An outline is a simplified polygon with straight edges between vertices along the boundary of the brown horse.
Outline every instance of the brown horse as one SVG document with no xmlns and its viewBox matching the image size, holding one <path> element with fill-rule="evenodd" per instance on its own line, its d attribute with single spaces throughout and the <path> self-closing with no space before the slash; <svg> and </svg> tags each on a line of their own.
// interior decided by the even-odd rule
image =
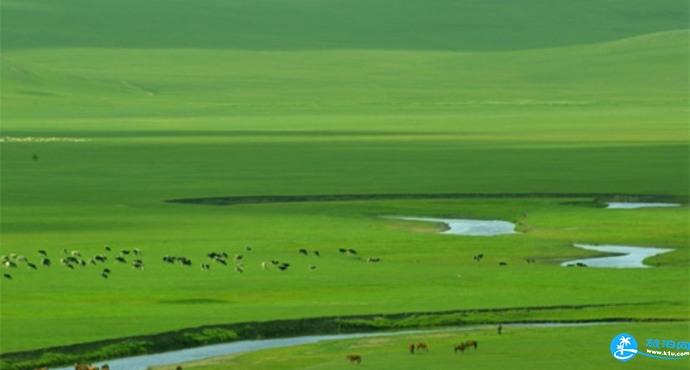
<svg viewBox="0 0 690 370">
<path fill-rule="evenodd" d="M 359 364 L 362 362 L 362 358 L 360 355 L 354 354 L 348 354 L 346 357 L 346 358 L 349 362 L 350 363 L 354 363 Z"/>
<path fill-rule="evenodd" d="M 98 367 L 91 365 L 75 363 L 75 370 L 99 370 Z"/>
<path fill-rule="evenodd" d="M 478 342 L 474 340 L 469 340 L 462 343 L 458 344 L 454 346 L 454 352 L 456 353 L 459 351 L 463 353 L 464 353 L 464 350 L 470 347 L 474 347 L 475 351 L 478 347 Z"/>
<path fill-rule="evenodd" d="M 419 342 L 416 347 L 417 351 L 421 351 L 428 352 L 429 350 L 428 346 L 427 344 L 423 342 Z"/>
</svg>

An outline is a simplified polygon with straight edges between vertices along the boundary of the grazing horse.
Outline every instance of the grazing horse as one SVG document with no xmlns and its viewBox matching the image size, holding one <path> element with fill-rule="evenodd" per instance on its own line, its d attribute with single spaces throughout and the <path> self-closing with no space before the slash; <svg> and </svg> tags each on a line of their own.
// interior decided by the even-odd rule
<svg viewBox="0 0 690 370">
<path fill-rule="evenodd" d="M 454 352 L 456 353 L 459 351 L 463 353 L 464 353 L 464 350 L 470 347 L 474 347 L 475 351 L 478 347 L 478 342 L 474 340 L 469 340 L 454 346 Z"/>
<path fill-rule="evenodd" d="M 91 365 L 75 363 L 75 370 L 98 370 L 98 367 L 95 367 Z"/>
<path fill-rule="evenodd" d="M 428 346 L 427 344 L 423 342 L 419 342 L 416 346 L 416 350 L 418 351 L 422 351 L 427 352 L 429 351 Z"/>
<path fill-rule="evenodd" d="M 351 363 L 361 364 L 362 358 L 360 355 L 354 354 L 348 354 L 346 357 L 350 364 Z"/>
</svg>

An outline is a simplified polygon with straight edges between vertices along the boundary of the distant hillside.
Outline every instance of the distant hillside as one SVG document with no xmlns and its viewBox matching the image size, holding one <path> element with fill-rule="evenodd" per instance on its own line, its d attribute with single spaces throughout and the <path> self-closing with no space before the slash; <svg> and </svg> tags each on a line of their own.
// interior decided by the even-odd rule
<svg viewBox="0 0 690 370">
<path fill-rule="evenodd" d="M 363 0 L 98 0 L 3 0 L 2 5 L 2 49 L 72 47 L 135 48 L 234 48 L 259 50 L 324 49 L 475 50 L 498 50 L 538 48 L 607 41 L 653 32 L 687 28 L 688 22 L 687 0 Z"/>
</svg>

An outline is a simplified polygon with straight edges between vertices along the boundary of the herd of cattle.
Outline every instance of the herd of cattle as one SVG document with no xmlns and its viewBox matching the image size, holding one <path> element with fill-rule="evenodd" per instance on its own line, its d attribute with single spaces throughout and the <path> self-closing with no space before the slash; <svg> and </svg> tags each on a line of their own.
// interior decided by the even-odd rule
<svg viewBox="0 0 690 370">
<path fill-rule="evenodd" d="M 142 250 L 138 248 L 128 249 L 122 249 L 116 252 L 109 246 L 105 246 L 103 253 L 94 255 L 89 258 L 82 257 L 81 251 L 63 249 L 62 255 L 58 257 L 59 265 L 71 270 L 92 265 L 101 266 L 100 275 L 103 279 L 108 279 L 113 271 L 107 264 L 110 260 L 120 265 L 128 265 L 137 270 L 144 270 L 144 263 Z M 9 271 L 23 265 L 30 270 L 36 270 L 40 268 L 48 268 L 53 265 L 53 261 L 45 250 L 38 250 L 38 261 L 34 263 L 28 257 L 12 253 L 0 257 L 0 265 L 8 270 L 2 274 L 5 280 L 13 280 L 13 276 Z M 214 265 L 230 266 L 234 264 L 234 270 L 238 273 L 243 273 L 245 269 L 245 254 L 249 254 L 253 250 L 251 246 L 246 246 L 243 254 L 230 255 L 223 251 L 213 251 L 206 254 L 206 258 L 199 265 L 202 271 L 210 271 Z M 167 255 L 162 257 L 162 261 L 166 264 L 190 267 L 194 265 L 193 260 L 185 256 L 175 256 Z M 291 267 L 291 263 L 274 259 L 260 262 L 260 266 L 264 270 L 276 269 L 280 271 L 286 271 Z M 350 248 L 339 248 L 338 253 L 344 256 L 349 256 L 368 263 L 381 263 L 381 258 L 372 256 L 365 259 L 360 257 L 357 250 Z M 317 250 L 309 250 L 301 248 L 297 251 L 299 255 L 321 257 L 321 252 Z M 472 257 L 474 261 L 481 262 L 485 255 L 481 253 Z M 317 269 L 317 265 L 311 263 L 307 269 L 312 271 Z M 583 262 L 568 266 L 588 267 Z M 537 262 L 530 257 L 524 260 L 529 264 Z M 500 261 L 499 266 L 507 266 L 507 262 Z"/>
<path fill-rule="evenodd" d="M 124 249 L 115 252 L 112 247 L 106 245 L 102 253 L 96 254 L 90 257 L 82 257 L 82 253 L 78 250 L 70 250 L 64 249 L 61 255 L 56 258 L 60 265 L 67 269 L 72 270 L 89 266 L 98 266 L 100 275 L 104 279 L 108 279 L 113 271 L 109 262 L 118 265 L 128 265 L 137 270 L 144 270 L 143 252 L 140 248 Z M 40 268 L 50 268 L 54 263 L 46 250 L 37 250 L 38 262 L 34 263 L 26 256 L 13 253 L 0 257 L 0 263 L 7 271 L 2 274 L 6 280 L 14 280 L 10 270 L 24 266 L 30 270 L 36 270 Z M 253 250 L 251 246 L 245 246 L 243 254 L 230 255 L 224 251 L 213 251 L 206 254 L 205 259 L 198 265 L 202 271 L 209 271 L 215 266 L 227 267 L 232 265 L 237 273 L 243 273 L 245 269 L 246 255 L 250 254 Z M 166 255 L 161 258 L 164 264 L 192 267 L 194 264 L 191 258 L 184 256 L 176 256 Z M 261 261 L 260 265 L 263 270 L 275 269 L 279 271 L 287 271 L 291 266 L 290 262 L 272 259 L 267 261 Z M 379 257 L 369 257 L 365 259 L 361 258 L 357 250 L 350 248 L 339 248 L 338 253 L 344 256 L 348 256 L 371 263 L 378 263 L 382 261 Z M 304 248 L 297 249 L 298 255 L 320 257 L 322 252 L 316 250 L 308 250 Z M 309 264 L 308 270 L 312 271 L 317 269 L 317 264 Z"/>
</svg>

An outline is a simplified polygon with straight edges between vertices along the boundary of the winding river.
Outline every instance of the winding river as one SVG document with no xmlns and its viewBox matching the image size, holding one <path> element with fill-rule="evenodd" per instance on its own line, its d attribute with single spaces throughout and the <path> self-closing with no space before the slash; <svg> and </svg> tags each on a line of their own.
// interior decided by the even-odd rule
<svg viewBox="0 0 690 370">
<path fill-rule="evenodd" d="M 654 256 L 673 251 L 673 249 L 652 247 L 627 246 L 615 245 L 600 245 L 574 244 L 574 246 L 583 249 L 596 251 L 600 252 L 618 254 L 613 256 L 595 257 L 572 260 L 564 262 L 560 266 L 571 266 L 579 264 L 583 264 L 588 267 L 609 268 L 646 268 L 651 267 L 643 263 L 644 259 Z"/>
<path fill-rule="evenodd" d="M 678 203 L 643 202 L 642 202 L 608 202 L 606 209 L 628 209 L 651 208 L 658 208 L 679 207 L 682 205 Z"/>
<path fill-rule="evenodd" d="M 495 325 L 471 325 L 459 327 L 451 327 L 439 329 L 412 330 L 406 331 L 370 333 L 361 333 L 326 335 L 301 336 L 288 338 L 253 340 L 246 340 L 205 346 L 162 353 L 129 357 L 98 362 L 93 364 L 99 366 L 107 363 L 111 370 L 146 370 L 154 366 L 162 366 L 202 360 L 214 357 L 231 355 L 315 343 L 326 341 L 413 334 L 417 333 L 422 334 L 456 331 L 467 331 L 481 329 L 495 328 Z M 527 323 L 503 324 L 504 328 L 514 327 L 533 328 L 566 327 L 588 326 L 615 323 L 619 322 L 560 323 Z M 74 366 L 57 368 L 56 370 L 73 370 Z"/>
<path fill-rule="evenodd" d="M 401 216 L 393 218 L 402 220 L 441 223 L 447 225 L 447 229 L 441 233 L 448 234 L 470 236 L 495 236 L 499 235 L 512 234 L 516 233 L 515 229 L 516 225 L 510 222 L 498 220 L 485 220 L 463 219 L 442 218 L 422 217 L 404 217 Z"/>
</svg>

